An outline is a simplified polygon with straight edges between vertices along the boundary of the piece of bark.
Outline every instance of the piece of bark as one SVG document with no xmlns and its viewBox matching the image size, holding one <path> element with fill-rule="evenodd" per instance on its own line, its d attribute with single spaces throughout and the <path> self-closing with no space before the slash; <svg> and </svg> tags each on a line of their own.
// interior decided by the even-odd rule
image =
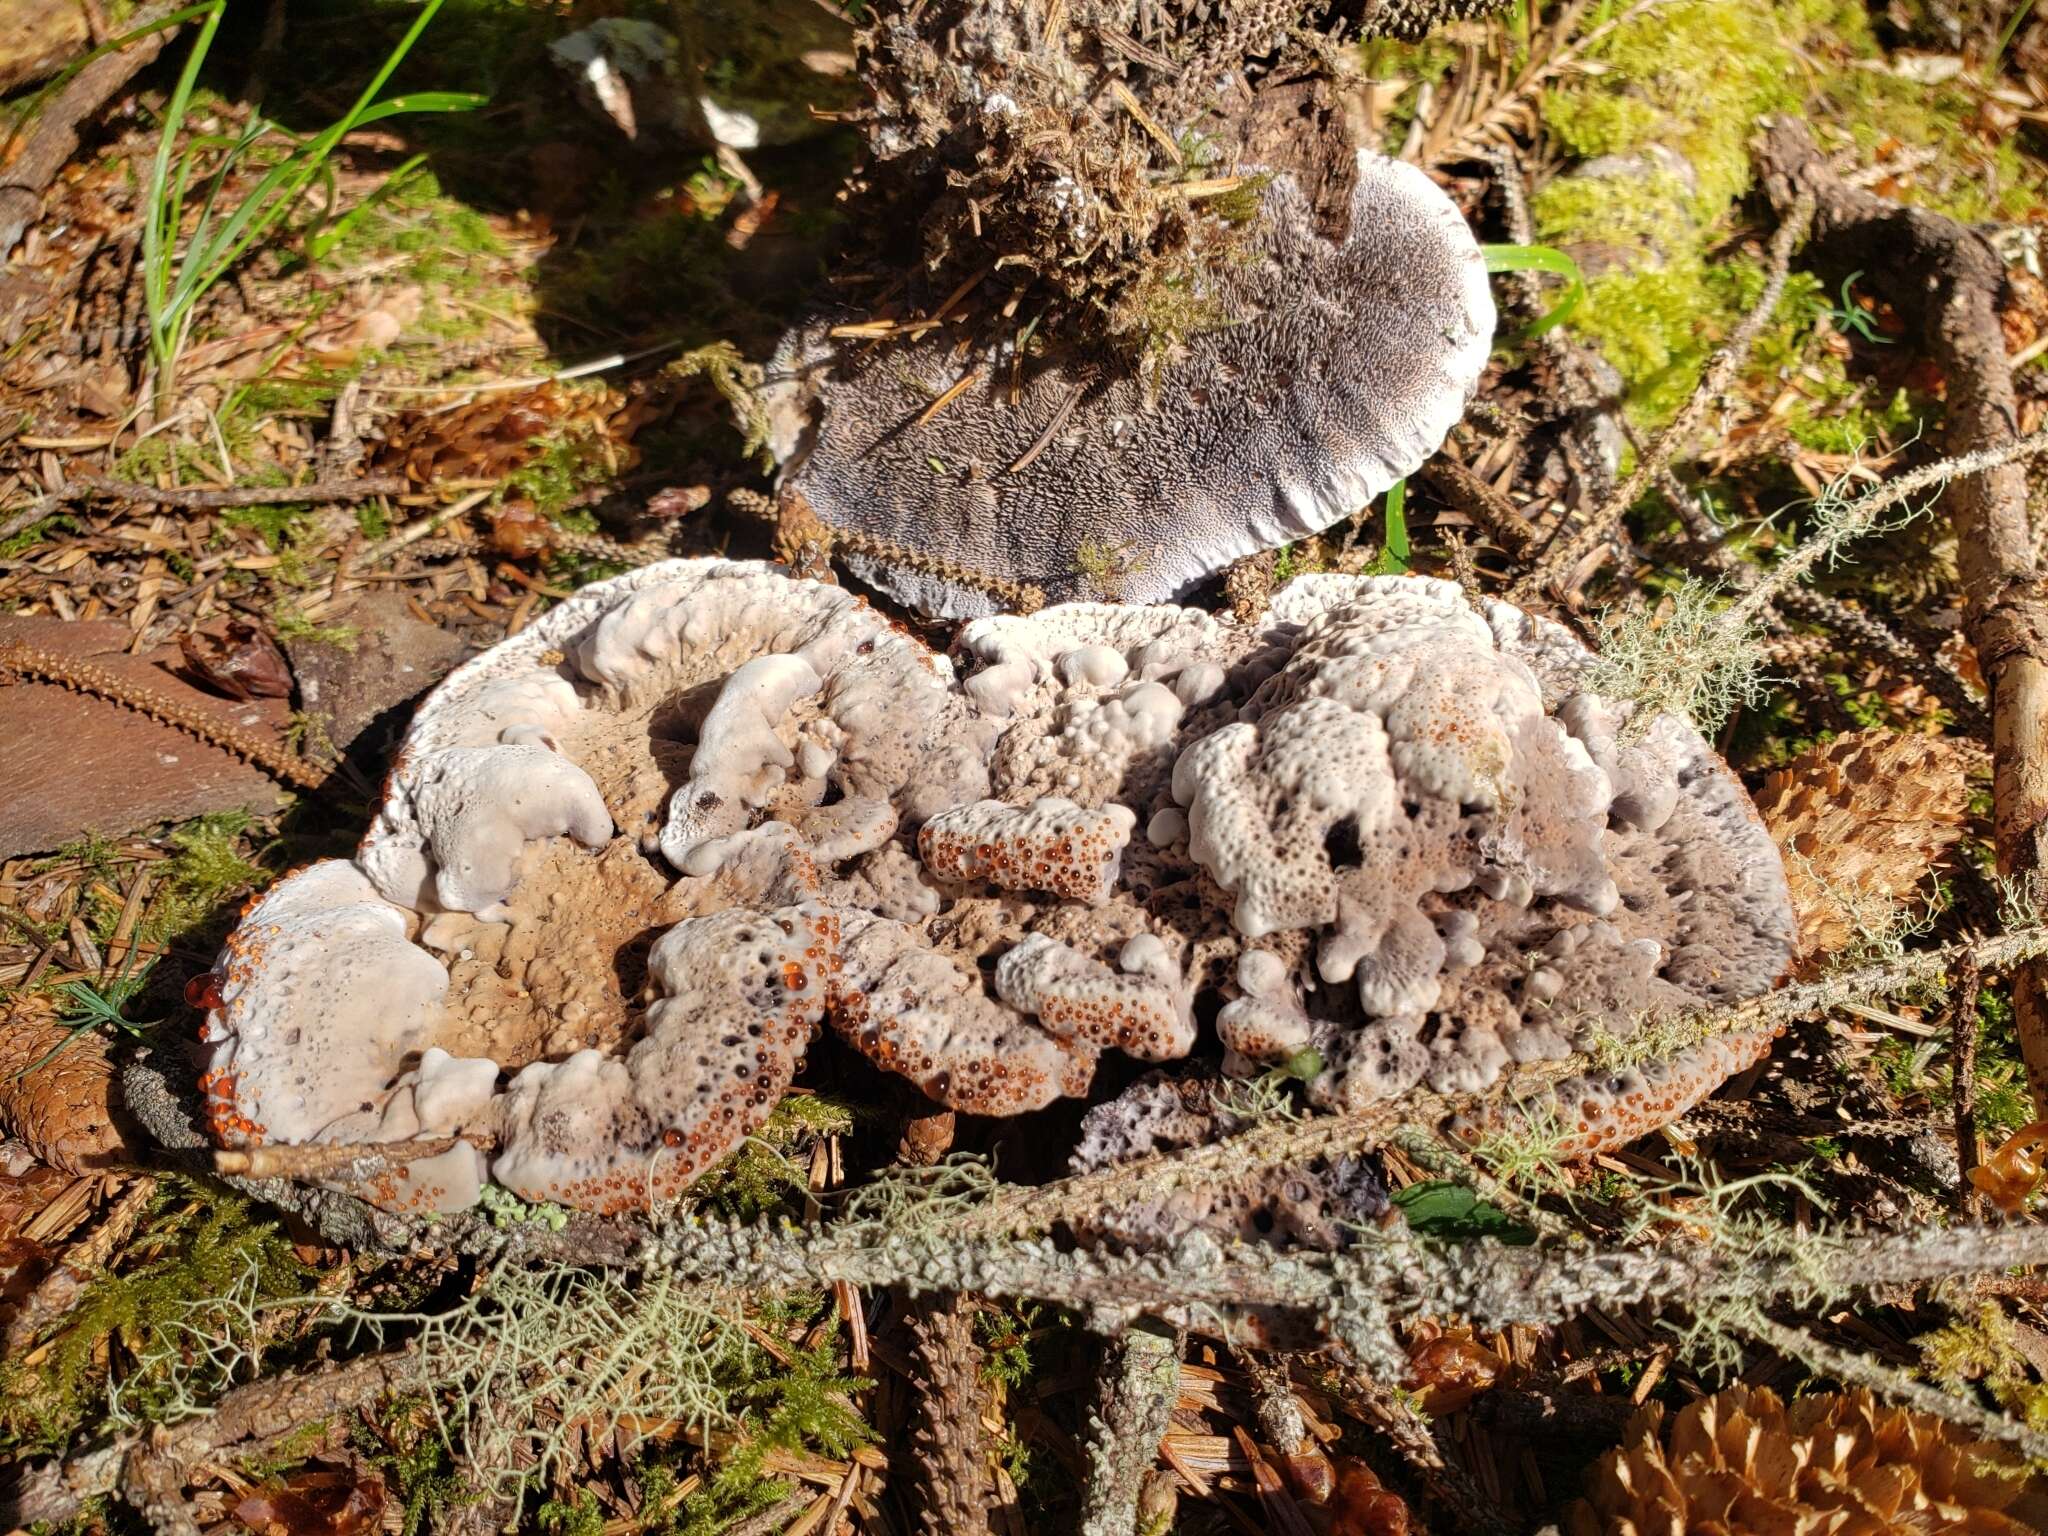
<svg viewBox="0 0 2048 1536">
<path fill-rule="evenodd" d="M 49 851 L 92 831 L 113 836 L 157 823 L 237 808 L 268 814 L 284 804 L 283 792 L 265 772 L 229 752 L 128 708 L 39 681 L 17 680 L 0 687 L 0 849 L 0 858 Z M 12 641 L 90 662 L 121 679 L 205 712 L 226 726 L 258 736 L 283 751 L 290 708 L 284 699 L 232 701 L 201 692 L 178 674 L 184 658 L 174 645 L 136 656 L 124 654 L 132 634 L 119 622 L 0 617 L 0 646 Z"/>
<path fill-rule="evenodd" d="M 49 77 L 85 50 L 91 37 L 82 0 L 10 0 L 0 11 L 0 95 L 9 94 L 27 85 Z"/>
<path fill-rule="evenodd" d="M 387 733 L 395 739 L 410 718 L 412 703 L 464 658 L 470 647 L 456 635 L 416 619 L 398 594 L 368 594 L 323 622 L 328 637 L 301 635 L 285 641 L 306 717 L 305 750 L 314 761 L 331 762 L 361 739 L 375 747 Z M 382 721 L 390 731 L 372 731 Z"/>
<path fill-rule="evenodd" d="M 132 77 L 155 59 L 178 29 L 166 26 L 88 63 L 43 106 L 27 131 L 19 153 L 0 172 L 0 262 L 4 262 L 41 211 L 43 192 L 80 146 L 80 126 L 100 110 Z M 171 8 L 155 7 L 130 19 L 136 27 L 157 19 Z M 7 0 L 10 16 L 16 0 Z"/>
<path fill-rule="evenodd" d="M 145 1141 L 124 1110 L 104 1037 L 90 1031 L 71 1039 L 72 1025 L 62 1022 L 50 999 L 32 993 L 0 1005 L 0 1130 L 27 1146 L 44 1163 L 73 1174 L 137 1162 Z"/>
<path fill-rule="evenodd" d="M 1816 208 L 1805 260 L 1832 281 L 1854 270 L 1899 316 L 1946 381 L 1942 450 L 1951 455 L 2008 447 L 2020 439 L 2016 397 L 2001 322 L 2006 266 L 1986 238 L 1939 213 L 1905 206 L 1843 183 L 1820 152 L 1805 121 L 1785 116 L 1769 124 L 1757 154 L 1763 189 L 1781 213 L 1807 195 Z M 1966 637 L 1974 649 L 1991 696 L 1995 846 L 2001 875 L 2030 884 L 2048 861 L 2048 597 L 2038 568 L 2028 513 L 2026 471 L 2020 463 L 2009 463 L 1952 481 L 1940 498 L 1957 534 Z M 2027 966 L 2014 982 L 2016 1024 L 2037 1115 L 2048 1116 L 2048 998 L 2041 966 Z"/>
</svg>

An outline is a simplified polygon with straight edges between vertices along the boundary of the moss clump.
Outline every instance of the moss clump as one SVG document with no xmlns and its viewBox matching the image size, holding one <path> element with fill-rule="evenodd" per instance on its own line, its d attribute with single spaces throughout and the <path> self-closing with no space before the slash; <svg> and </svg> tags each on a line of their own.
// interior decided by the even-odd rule
<svg viewBox="0 0 2048 1536">
<path fill-rule="evenodd" d="M 145 938 L 170 942 L 205 929 L 207 925 L 226 916 L 228 905 L 269 882 L 273 872 L 245 857 L 242 847 L 255 819 L 244 810 L 206 814 L 173 829 L 168 836 L 172 856 L 163 864 L 156 895 L 143 926 Z"/>
<path fill-rule="evenodd" d="M 0 1442 L 18 1451 L 49 1449 L 70 1438 L 84 1423 L 92 1397 L 104 1386 L 117 1419 L 130 1423 L 169 1422 L 201 1410 L 206 1401 L 252 1371 L 274 1341 L 258 1314 L 265 1303 L 303 1294 L 308 1282 L 285 1234 L 236 1195 L 167 1177 L 148 1228 L 30 1353 L 0 1364 Z M 110 1365 L 118 1355 L 121 1369 L 110 1378 Z"/>
<path fill-rule="evenodd" d="M 1916 1340 L 1925 1373 L 1950 1390 L 1965 1390 L 1972 1383 L 1980 1383 L 1999 1407 L 2034 1431 L 2048 1429 L 2048 1383 L 2035 1382 L 2028 1357 L 2020 1347 L 2013 1322 L 1996 1302 L 1986 1301 L 1973 1316 L 1921 1336 Z"/>
<path fill-rule="evenodd" d="M 726 1160 L 694 1185 L 691 1197 L 721 1215 L 749 1222 L 768 1214 L 796 1215 L 809 1184 L 797 1155 L 821 1136 L 848 1133 L 854 1126 L 853 1114 L 844 1104 L 818 1094 L 786 1094 L 765 1123 Z"/>
</svg>

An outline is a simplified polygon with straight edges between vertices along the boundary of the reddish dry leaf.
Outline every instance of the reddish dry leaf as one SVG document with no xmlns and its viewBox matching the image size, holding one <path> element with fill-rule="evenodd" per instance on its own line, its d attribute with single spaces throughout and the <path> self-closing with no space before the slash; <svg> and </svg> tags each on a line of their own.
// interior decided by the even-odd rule
<svg viewBox="0 0 2048 1536">
<path fill-rule="evenodd" d="M 349 1467 L 315 1464 L 254 1492 L 240 1500 L 232 1510 L 237 1521 L 264 1536 L 361 1536 L 377 1526 L 386 1501 L 383 1479 L 375 1473 L 360 1476 Z"/>
<path fill-rule="evenodd" d="M 195 631 L 181 636 L 179 643 L 190 675 L 199 683 L 235 700 L 290 697 L 294 681 L 285 659 L 269 636 L 243 620 L 230 620 L 224 636 Z"/>
</svg>

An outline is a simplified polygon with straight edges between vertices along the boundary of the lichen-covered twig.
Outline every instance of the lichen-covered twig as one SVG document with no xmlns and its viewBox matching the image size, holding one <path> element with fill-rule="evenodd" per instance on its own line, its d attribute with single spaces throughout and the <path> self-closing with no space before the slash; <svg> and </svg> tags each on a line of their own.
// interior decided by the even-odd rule
<svg viewBox="0 0 2048 1536">
<path fill-rule="evenodd" d="M 1108 1345 L 1100 1372 L 1098 1402 L 1089 1419 L 1088 1472 L 1082 1511 L 1082 1536 L 1137 1536 L 1139 1503 L 1145 1475 L 1155 1466 L 1178 1394 L 1179 1345 L 1172 1331 L 1140 1324 L 1123 1332 Z"/>
<path fill-rule="evenodd" d="M 991 575 L 925 550 L 858 530 L 827 524 L 798 495 L 786 495 L 779 500 L 745 489 L 727 492 L 727 501 L 737 510 L 767 522 L 775 528 L 776 557 L 798 573 L 811 573 L 835 554 L 852 554 L 987 593 L 1016 613 L 1032 613 L 1045 605 L 1046 595 L 1041 587 Z"/>
<path fill-rule="evenodd" d="M 19 642 L 0 642 L 0 673 L 11 672 L 36 681 L 56 685 L 128 708 L 237 756 L 291 787 L 315 792 L 324 789 L 325 776 L 306 763 L 252 733 L 155 690 L 120 677 L 90 661 L 70 657 Z"/>
<path fill-rule="evenodd" d="M 1634 467 L 1580 528 L 1557 541 L 1510 591 L 1517 601 L 1530 599 L 1549 587 L 1553 589 L 1604 539 L 1648 486 L 1654 476 L 1685 446 L 1714 402 L 1722 397 L 1745 362 L 1776 307 L 1788 279 L 1792 253 L 1806 237 L 1814 215 L 1814 200 L 1810 193 L 1787 208 L 1769 246 L 1767 283 L 1759 298 L 1710 359 L 1692 396 L 1638 459 Z"/>
</svg>

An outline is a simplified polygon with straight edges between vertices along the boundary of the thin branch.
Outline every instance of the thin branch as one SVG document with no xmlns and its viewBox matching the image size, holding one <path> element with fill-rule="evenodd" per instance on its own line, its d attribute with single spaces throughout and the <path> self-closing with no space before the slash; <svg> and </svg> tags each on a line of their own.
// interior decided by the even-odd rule
<svg viewBox="0 0 2048 1536">
<path fill-rule="evenodd" d="M 1767 282 L 1759 298 L 1711 358 L 1690 400 L 1639 456 L 1629 475 L 1615 487 L 1583 526 L 1552 548 L 1510 591 L 1517 600 L 1527 600 L 1547 587 L 1554 588 L 1607 537 L 1656 476 L 1686 445 L 1712 405 L 1726 393 L 1775 311 L 1789 277 L 1791 257 L 1808 233 L 1816 207 L 1810 193 L 1795 203 L 1782 220 L 1769 245 Z"/>
</svg>

